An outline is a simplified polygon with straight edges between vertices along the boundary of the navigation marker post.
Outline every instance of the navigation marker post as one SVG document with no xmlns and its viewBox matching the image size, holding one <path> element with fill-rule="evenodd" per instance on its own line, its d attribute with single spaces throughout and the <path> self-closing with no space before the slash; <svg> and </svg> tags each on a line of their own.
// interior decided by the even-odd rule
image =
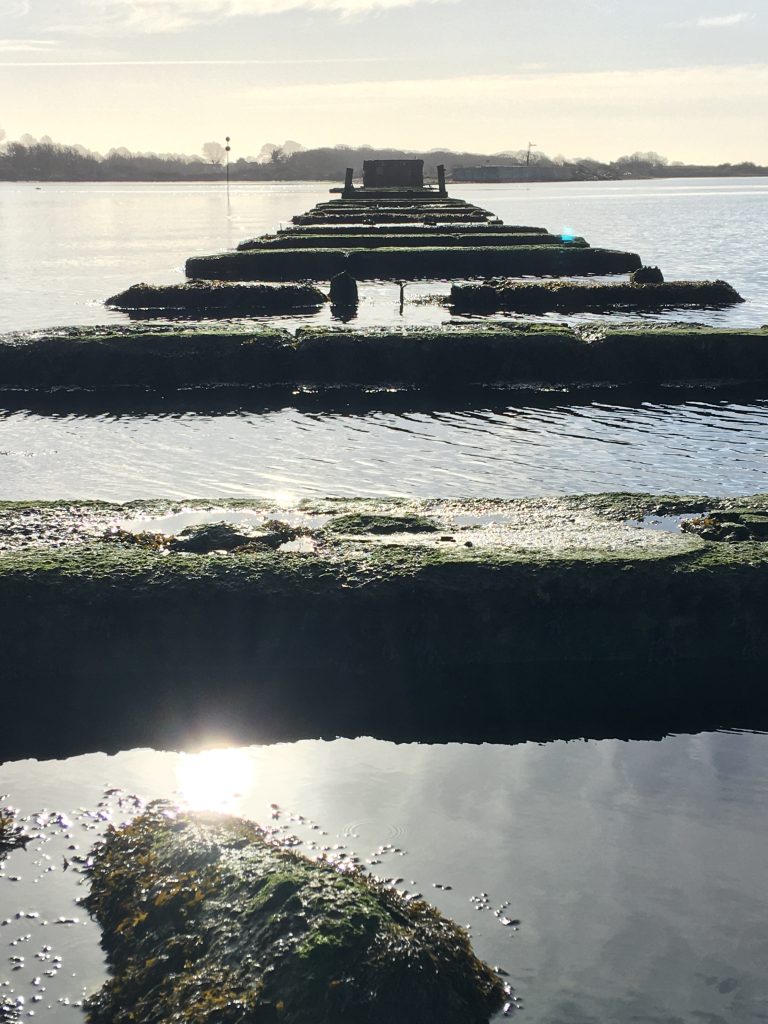
<svg viewBox="0 0 768 1024">
<path fill-rule="evenodd" d="M 225 136 L 225 154 L 226 158 L 225 162 L 226 168 L 226 187 L 227 199 L 228 205 L 230 200 L 230 173 L 229 154 L 231 150 L 230 142 L 231 140 L 229 136 Z"/>
</svg>

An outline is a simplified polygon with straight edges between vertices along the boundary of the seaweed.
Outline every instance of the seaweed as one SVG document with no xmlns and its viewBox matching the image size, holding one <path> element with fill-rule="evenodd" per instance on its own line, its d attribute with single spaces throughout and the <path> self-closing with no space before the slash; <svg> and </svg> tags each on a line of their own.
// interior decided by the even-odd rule
<svg viewBox="0 0 768 1024">
<path fill-rule="evenodd" d="M 25 848 L 31 837 L 25 833 L 23 826 L 16 821 L 16 811 L 10 807 L 0 808 L 0 863 L 6 854 L 16 849 Z"/>
<path fill-rule="evenodd" d="M 685 520 L 681 524 L 681 529 L 685 532 L 695 534 L 708 541 L 738 543 L 749 541 L 768 541 L 768 512 L 748 507 L 741 509 L 737 507 L 728 510 L 710 509 L 700 516 Z"/>
<path fill-rule="evenodd" d="M 352 513 L 331 518 L 324 528 L 334 533 L 348 535 L 384 535 L 402 533 L 408 534 L 437 533 L 438 527 L 434 520 L 423 516 L 415 515 L 404 516 L 400 515 L 367 513 Z"/>
<path fill-rule="evenodd" d="M 394 1017 L 413 1024 L 481 1024 L 502 1006 L 505 988 L 500 978 L 474 955 L 466 933 L 421 900 L 408 900 L 358 870 L 343 870 L 327 861 L 314 861 L 278 845 L 269 832 L 246 820 L 222 816 L 181 813 L 157 801 L 129 825 L 108 832 L 105 842 L 94 851 L 86 907 L 100 923 L 112 977 L 86 1005 L 90 1024 L 169 1024 L 183 1019 L 186 1024 L 274 1024 L 389 1024 Z"/>
</svg>

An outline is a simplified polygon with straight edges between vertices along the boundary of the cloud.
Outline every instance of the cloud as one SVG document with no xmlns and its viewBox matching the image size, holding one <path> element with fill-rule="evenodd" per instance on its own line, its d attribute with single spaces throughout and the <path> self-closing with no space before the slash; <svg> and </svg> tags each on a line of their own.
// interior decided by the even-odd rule
<svg viewBox="0 0 768 1024">
<path fill-rule="evenodd" d="M 50 40 L 20 39 L 0 39 L 0 54 L 9 53 L 50 53 L 58 45 L 58 41 Z"/>
<path fill-rule="evenodd" d="M 233 17 L 256 17 L 281 14 L 301 10 L 349 17 L 424 4 L 455 3 L 459 0 L 83 0 L 83 12 L 90 16 L 75 19 L 71 27 L 94 35 L 118 29 L 136 32 L 172 32 Z"/>
<path fill-rule="evenodd" d="M 729 15 L 705 17 L 699 17 L 695 23 L 697 27 L 706 28 L 711 28 L 728 27 L 737 25 L 751 19 L 753 15 L 747 12 L 742 12 Z"/>
<path fill-rule="evenodd" d="M 47 60 L 0 62 L 0 67 L 41 67 L 46 68 L 69 67 L 132 67 L 201 66 L 287 66 L 355 64 L 371 64 L 391 62 L 395 58 L 362 57 L 330 58 L 287 58 L 265 59 L 157 59 L 57 60 Z M 2 39 L 0 41 L 0 53 L 4 52 Z M 9 47 L 7 53 L 13 49 Z"/>
<path fill-rule="evenodd" d="M 261 117 L 265 134 L 287 127 L 308 145 L 320 144 L 334 130 L 328 114 L 331 110 L 352 142 L 370 138 L 372 124 L 376 126 L 376 143 L 428 149 L 439 144 L 481 152 L 521 149 L 532 136 L 544 152 L 570 152 L 609 158 L 620 152 L 647 149 L 665 153 L 674 158 L 701 160 L 763 159 L 766 147 L 756 134 L 768 92 L 768 63 L 748 66 L 708 66 L 590 72 L 537 72 L 386 81 L 367 80 L 326 83 L 249 86 L 230 93 L 230 102 L 246 124 Z"/>
<path fill-rule="evenodd" d="M 263 99 L 273 105 L 334 108 L 336 104 L 370 110 L 378 106 L 416 105 L 424 111 L 467 106 L 504 111 L 513 103 L 516 108 L 544 106 L 551 104 L 569 108 L 587 106 L 592 112 L 648 109 L 677 110 L 693 104 L 700 106 L 712 101 L 742 98 L 763 99 L 768 92 L 768 64 L 737 66 L 728 65 L 582 72 L 525 73 L 463 76 L 429 79 L 408 79 L 387 81 L 385 90 L 379 80 L 350 82 L 258 86 L 239 93 L 241 98 Z"/>
</svg>

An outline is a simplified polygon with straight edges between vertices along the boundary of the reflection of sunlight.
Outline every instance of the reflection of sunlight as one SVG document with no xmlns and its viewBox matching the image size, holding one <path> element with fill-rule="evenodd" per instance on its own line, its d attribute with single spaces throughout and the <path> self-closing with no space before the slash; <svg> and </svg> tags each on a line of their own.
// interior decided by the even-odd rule
<svg viewBox="0 0 768 1024">
<path fill-rule="evenodd" d="M 289 509 L 295 507 L 298 503 L 299 499 L 295 494 L 285 490 L 275 490 L 270 496 L 271 500 L 278 504 L 282 509 Z"/>
<path fill-rule="evenodd" d="M 254 781 L 254 762 L 250 752 L 242 748 L 219 748 L 195 754 L 180 753 L 176 767 L 176 772 L 182 801 L 192 809 L 234 812 L 238 810 L 242 798 L 246 796 Z"/>
</svg>

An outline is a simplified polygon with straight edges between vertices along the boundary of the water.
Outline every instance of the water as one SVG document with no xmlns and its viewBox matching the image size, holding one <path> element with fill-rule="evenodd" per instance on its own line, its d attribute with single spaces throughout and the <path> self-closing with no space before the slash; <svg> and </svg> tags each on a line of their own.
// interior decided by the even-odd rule
<svg viewBox="0 0 768 1024">
<path fill-rule="evenodd" d="M 268 820 L 272 801 L 284 808 L 280 820 L 309 844 L 323 840 L 382 863 L 369 870 L 399 877 L 471 930 L 478 954 L 508 970 L 532 1024 L 628 1021 L 720 1024 L 764 1020 L 768 1003 L 766 914 L 768 735 L 708 733 L 649 742 L 612 740 L 515 746 L 399 745 L 364 739 L 278 744 L 207 756 L 146 751 L 0 764 L 0 792 L 25 815 L 41 812 L 29 850 L 12 853 L 0 875 L 0 939 L 0 995 L 24 996 L 24 1011 L 52 1024 L 82 1019 L 77 1003 L 106 977 L 96 928 L 73 902 L 83 891 L 76 863 L 107 823 L 128 813 L 111 785 L 148 798 L 167 796 Z M 484 392 L 436 403 L 412 393 L 339 394 L 322 402 L 310 393 L 191 391 L 172 396 L 3 395 L 0 399 L 0 499 L 267 496 L 287 500 L 308 495 L 510 496 L 624 489 L 736 495 L 766 490 L 768 396 L 759 388 L 723 391 L 660 389 L 634 396 L 622 391 Z M 101 300 L 139 280 L 178 282 L 187 256 L 226 249 L 327 197 L 326 185 L 234 185 L 230 209 L 218 185 L 0 185 L 0 330 L 124 321 L 124 315 L 104 310 Z M 636 250 L 672 277 L 726 277 L 750 301 L 728 311 L 704 311 L 684 318 L 726 325 L 756 326 L 768 321 L 768 274 L 762 243 L 768 231 L 768 180 L 728 180 L 463 187 L 452 191 L 506 219 L 583 233 L 592 243 Z M 365 284 L 359 322 L 434 323 L 449 319 L 444 306 L 421 300 L 447 291 L 444 282 L 409 285 L 402 317 L 396 285 Z M 506 902 L 520 930 L 502 926 L 492 911 Z M 316 821 L 317 831 L 290 820 L 290 810 Z M 475 910 L 480 893 L 488 893 L 490 910 Z"/>
<path fill-rule="evenodd" d="M 395 495 L 417 497 L 507 497 L 619 490 L 723 495 L 750 494 L 768 490 L 768 399 L 728 401 L 711 394 L 708 399 L 625 403 L 609 394 L 589 403 L 575 396 L 550 395 L 551 404 L 519 397 L 520 405 L 498 404 L 467 409 L 319 413 L 291 406 L 265 411 L 110 413 L 45 415 L 28 409 L 0 411 L 0 498 L 98 498 L 118 501 L 144 497 L 257 496 L 288 500 L 309 496 Z"/>
<path fill-rule="evenodd" d="M 330 414 L 308 395 L 238 394 L 224 390 L 162 397 L 132 415 L 128 398 L 90 399 L 91 409 L 64 395 L 42 410 L 39 400 L 0 395 L 0 498 L 45 497 L 237 496 L 394 494 L 420 496 L 505 496 L 619 489 L 737 494 L 766 489 L 765 391 L 727 402 L 706 394 L 684 403 L 679 395 L 632 396 L 610 393 L 584 398 L 577 392 L 545 397 L 490 392 L 434 408 L 403 395 L 330 400 Z M 103 298 L 141 279 L 159 283 L 180 280 L 186 256 L 230 248 L 242 239 L 272 229 L 328 195 L 326 184 L 236 184 L 229 207 L 219 185 L 0 184 L 0 330 L 68 323 L 125 322 L 126 316 L 103 308 Z M 730 310 L 677 313 L 674 318 L 753 327 L 768 321 L 768 271 L 761 242 L 768 234 L 768 178 L 683 181 L 471 186 L 455 189 L 455 194 L 493 210 L 510 223 L 538 223 L 557 231 L 568 225 L 597 244 L 633 248 L 674 276 L 728 277 L 750 301 Z M 365 284 L 358 323 L 438 323 L 450 318 L 444 306 L 423 300 L 430 294 L 446 294 L 445 282 L 409 284 L 402 317 L 395 283 Z M 285 327 L 331 319 L 327 308 L 315 317 L 280 319 Z"/>
<path fill-rule="evenodd" d="M 104 309 L 102 300 L 140 281 L 161 284 L 181 281 L 186 258 L 233 248 L 242 239 L 275 229 L 319 201 L 328 200 L 328 183 L 235 183 L 229 206 L 220 184 L 57 184 L 0 183 L 0 331 L 68 324 L 124 322 L 126 315 Z M 489 209 L 509 223 L 533 223 L 558 232 L 569 227 L 595 245 L 638 251 L 647 263 L 660 265 L 668 278 L 726 278 L 749 301 L 727 311 L 696 311 L 676 318 L 753 327 L 768 322 L 768 268 L 764 256 L 768 225 L 768 178 L 677 181 L 453 186 L 450 193 Z M 446 309 L 416 301 L 427 294 L 447 294 L 447 285 L 408 285 L 403 318 L 400 314 L 398 286 L 384 283 L 364 285 L 359 323 L 439 323 L 449 318 Z M 313 317 L 302 317 L 300 322 L 324 323 L 331 318 L 327 309 Z"/>
<path fill-rule="evenodd" d="M 524 1019 L 533 1022 L 693 1021 L 734 1022 L 762 1020 L 768 996 L 765 874 L 768 869 L 768 826 L 763 811 L 768 793 L 768 735 L 718 733 L 668 738 L 658 743 L 609 741 L 516 746 L 402 746 L 370 740 L 296 743 L 196 755 L 134 751 L 110 757 L 99 753 L 62 762 L 25 762 L 0 768 L 0 788 L 25 812 L 66 812 L 65 821 L 38 828 L 46 839 L 11 855 L 0 883 L 0 919 L 13 918 L 0 929 L 0 977 L 11 982 L 3 991 L 30 998 L 38 989 L 31 980 L 40 974 L 47 989 L 35 1007 L 37 1020 L 76 1021 L 79 1011 L 62 1007 L 59 998 L 75 1002 L 104 978 L 97 930 L 72 901 L 84 891 L 74 862 L 63 872 L 63 858 L 84 855 L 108 818 L 119 821 L 127 812 L 103 788 L 123 786 L 128 793 L 175 796 L 195 806 L 214 806 L 271 823 L 270 802 L 281 806 L 279 823 L 308 843 L 344 846 L 343 855 L 357 853 L 379 877 L 402 876 L 402 887 L 420 893 L 460 923 L 471 924 L 474 945 L 483 958 L 506 969 L 525 1007 Z M 48 979 L 35 955 L 47 943 L 62 960 L 61 969 Z M 493 912 L 509 900 L 506 916 L 520 927 L 503 926 Z M 23 969 L 9 972 L 8 956 L 24 955 Z M 486 892 L 490 909 L 482 911 L 470 900 Z M 60 917 L 80 919 L 74 924 L 42 925 Z M 290 819 L 292 812 L 310 819 L 306 827 Z M 15 920 L 20 910 L 41 916 Z M 8 944 L 26 934 L 32 938 L 13 947 Z"/>
</svg>

